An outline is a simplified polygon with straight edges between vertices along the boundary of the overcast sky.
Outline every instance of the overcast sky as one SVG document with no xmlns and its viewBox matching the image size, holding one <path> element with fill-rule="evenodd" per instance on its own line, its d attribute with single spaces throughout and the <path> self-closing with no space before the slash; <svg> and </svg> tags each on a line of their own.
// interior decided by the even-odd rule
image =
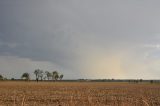
<svg viewBox="0 0 160 106">
<path fill-rule="evenodd" d="M 19 78 L 23 72 L 29 72 L 33 78 L 34 76 L 33 71 L 38 68 L 50 71 L 58 70 L 59 72 L 64 74 L 64 79 L 87 78 L 114 78 L 116 79 L 121 78 L 125 79 L 130 78 L 157 79 L 160 79 L 160 0 L 0 0 L 0 74 L 10 78 L 12 77 Z"/>
</svg>

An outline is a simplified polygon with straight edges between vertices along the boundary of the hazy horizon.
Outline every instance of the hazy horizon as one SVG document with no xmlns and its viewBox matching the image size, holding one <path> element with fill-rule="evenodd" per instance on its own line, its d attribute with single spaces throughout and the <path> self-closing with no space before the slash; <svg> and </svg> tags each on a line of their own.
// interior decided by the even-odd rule
<svg viewBox="0 0 160 106">
<path fill-rule="evenodd" d="M 34 78 L 34 70 L 39 68 L 45 71 L 52 71 L 57 70 L 61 73 L 63 73 L 65 79 L 77 79 L 81 78 L 96 79 L 108 79 L 112 78 L 119 79 L 160 79 L 160 13 L 160 1 L 156 0 L 135 0 L 131 1 L 125 0 L 72 0 L 52 0 L 1 0 L 0 3 L 0 73 L 6 77 L 11 78 L 19 78 L 25 72 L 30 73 L 32 78 Z"/>
</svg>

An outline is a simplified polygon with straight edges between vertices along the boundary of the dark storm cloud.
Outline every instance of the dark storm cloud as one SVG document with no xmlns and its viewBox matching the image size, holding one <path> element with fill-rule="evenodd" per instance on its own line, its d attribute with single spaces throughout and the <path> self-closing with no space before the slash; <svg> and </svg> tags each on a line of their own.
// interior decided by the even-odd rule
<svg viewBox="0 0 160 106">
<path fill-rule="evenodd" d="M 102 0 L 98 1 L 94 0 L 89 0 L 85 1 L 81 0 L 77 1 L 72 0 L 66 1 L 62 1 L 54 0 L 56 1 L 46 0 L 47 1 L 39 0 L 35 1 L 31 0 L 13 0 L 2 0 L 0 3 L 0 56 L 17 56 L 20 58 L 28 58 L 34 61 L 47 61 L 58 64 L 65 69 L 70 70 L 78 70 L 79 73 L 81 69 L 78 67 L 83 67 L 82 62 L 89 53 L 91 54 L 98 50 L 105 51 L 106 55 L 110 57 L 110 54 L 119 53 L 126 51 L 130 53 L 130 55 L 134 54 L 136 58 L 136 56 L 143 55 L 146 50 L 145 46 L 140 51 L 138 47 L 151 43 L 156 41 L 158 43 L 155 39 L 160 32 L 160 13 L 159 15 L 160 8 L 159 6 L 160 2 L 155 0 L 151 1 L 147 0 L 136 1 L 121 0 L 123 1 Z"/>
</svg>

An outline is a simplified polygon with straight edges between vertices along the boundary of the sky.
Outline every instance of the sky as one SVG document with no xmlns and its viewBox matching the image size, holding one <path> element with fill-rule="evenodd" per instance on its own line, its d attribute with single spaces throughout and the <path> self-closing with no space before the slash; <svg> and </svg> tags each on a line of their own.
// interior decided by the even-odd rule
<svg viewBox="0 0 160 106">
<path fill-rule="evenodd" d="M 64 79 L 77 79 L 82 78 L 95 79 L 108 79 L 112 78 L 119 79 L 160 79 L 160 5 L 160 0 L 0 0 L 0 74 L 9 78 L 20 78 L 23 72 L 29 72 L 32 78 L 36 78 L 33 73 L 35 69 L 40 69 L 51 72 L 56 70 L 60 73 L 64 74 Z"/>
</svg>

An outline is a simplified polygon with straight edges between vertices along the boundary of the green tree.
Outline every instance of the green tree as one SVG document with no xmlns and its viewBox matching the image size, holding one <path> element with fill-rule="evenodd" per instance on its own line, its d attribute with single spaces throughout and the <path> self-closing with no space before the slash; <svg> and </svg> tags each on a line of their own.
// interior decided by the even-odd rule
<svg viewBox="0 0 160 106">
<path fill-rule="evenodd" d="M 56 82 L 59 78 L 59 75 L 57 73 L 55 76 L 55 77 Z"/>
<path fill-rule="evenodd" d="M 40 70 L 38 74 L 38 78 L 42 79 L 40 80 L 42 81 L 43 80 L 43 76 L 44 74 L 43 70 Z"/>
<path fill-rule="evenodd" d="M 11 80 L 15 80 L 15 78 L 11 78 Z"/>
<path fill-rule="evenodd" d="M 59 76 L 57 71 L 54 71 L 52 74 L 52 80 L 56 80 L 54 81 L 58 80 Z"/>
<path fill-rule="evenodd" d="M 64 75 L 62 73 L 59 77 L 59 78 L 61 81 Z"/>
<path fill-rule="evenodd" d="M 3 80 L 3 76 L 1 74 L 0 76 L 0 80 Z"/>
<path fill-rule="evenodd" d="M 52 78 L 52 74 L 48 71 L 45 71 L 45 73 L 47 77 L 48 81 L 50 78 L 51 76 Z"/>
<path fill-rule="evenodd" d="M 21 77 L 21 78 L 26 80 L 30 80 L 30 76 L 29 73 L 23 73 Z"/>
<path fill-rule="evenodd" d="M 150 80 L 150 82 L 152 85 L 154 81 L 152 80 Z"/>
<path fill-rule="evenodd" d="M 34 72 L 34 73 L 36 77 L 36 81 L 38 82 L 39 78 L 38 77 L 40 70 L 41 69 L 36 69 Z"/>
</svg>

